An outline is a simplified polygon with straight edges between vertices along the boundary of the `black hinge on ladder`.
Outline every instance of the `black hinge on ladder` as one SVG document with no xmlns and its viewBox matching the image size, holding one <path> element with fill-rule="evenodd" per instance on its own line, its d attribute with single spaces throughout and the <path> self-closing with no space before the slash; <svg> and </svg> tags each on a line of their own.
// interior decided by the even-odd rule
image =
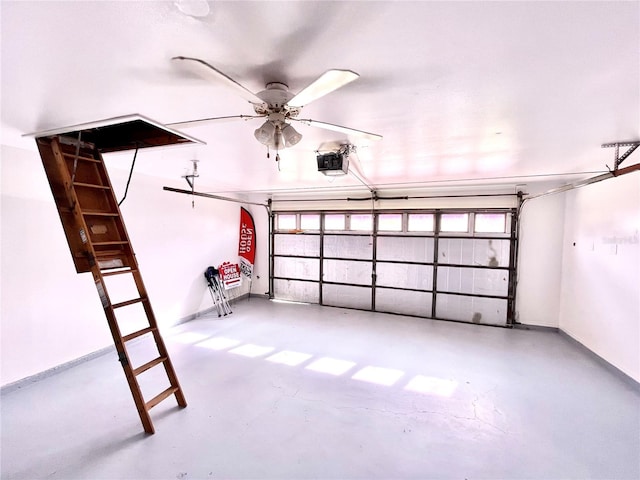
<svg viewBox="0 0 640 480">
<path fill-rule="evenodd" d="M 118 359 L 124 368 L 125 367 L 129 366 L 129 362 L 127 356 L 125 352 L 118 352 Z"/>
</svg>

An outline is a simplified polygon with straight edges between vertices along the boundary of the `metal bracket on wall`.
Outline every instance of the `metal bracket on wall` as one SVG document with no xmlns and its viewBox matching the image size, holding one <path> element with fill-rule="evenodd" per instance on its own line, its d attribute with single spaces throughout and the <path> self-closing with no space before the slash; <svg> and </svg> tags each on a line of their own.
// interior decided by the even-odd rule
<svg viewBox="0 0 640 480">
<path fill-rule="evenodd" d="M 195 160 L 191 160 L 191 161 L 193 165 L 193 173 L 189 174 L 183 176 L 191 188 L 193 193 L 195 182 L 195 178 L 199 177 L 197 166 L 198 162 L 198 160 L 193 159 Z"/>
<path fill-rule="evenodd" d="M 640 146 L 640 141 L 632 141 L 630 142 L 619 142 L 603 144 L 600 146 L 603 148 L 608 148 L 615 147 L 615 160 L 613 172 L 617 171 L 621 163 L 630 155 Z M 620 156 L 619 151 L 620 147 L 631 147 Z"/>
<path fill-rule="evenodd" d="M 195 191 L 195 178 L 199 177 L 198 171 L 197 168 L 198 160 L 193 159 L 195 160 L 192 160 L 193 166 L 193 172 L 190 174 L 184 175 L 183 177 L 191 188 L 191 194 L 193 195 Z M 196 207 L 195 206 L 195 203 L 193 197 L 192 199 L 192 208 Z"/>
</svg>

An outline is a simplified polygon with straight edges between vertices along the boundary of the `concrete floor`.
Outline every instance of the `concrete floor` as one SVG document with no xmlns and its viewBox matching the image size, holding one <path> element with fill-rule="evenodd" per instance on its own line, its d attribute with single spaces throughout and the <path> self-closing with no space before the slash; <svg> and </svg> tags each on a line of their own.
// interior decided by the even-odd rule
<svg viewBox="0 0 640 480">
<path fill-rule="evenodd" d="M 143 433 L 123 374 L 114 352 L 2 395 L 2 479 L 122 479 L 307 478 L 606 479 L 640 479 L 640 393 L 563 336 L 549 331 L 521 331 L 304 305 L 279 304 L 260 299 L 235 303 L 233 315 L 201 317 L 164 333 L 189 404 L 185 410 L 178 409 L 172 397 L 151 410 L 157 434 L 149 436 Z"/>
</svg>

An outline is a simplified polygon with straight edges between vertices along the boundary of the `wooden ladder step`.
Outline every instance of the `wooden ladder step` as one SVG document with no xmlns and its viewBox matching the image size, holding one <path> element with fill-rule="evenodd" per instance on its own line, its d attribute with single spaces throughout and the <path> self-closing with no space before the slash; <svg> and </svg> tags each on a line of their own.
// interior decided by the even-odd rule
<svg viewBox="0 0 640 480">
<path fill-rule="evenodd" d="M 147 402 L 146 403 L 146 409 L 148 410 L 152 408 L 165 399 L 179 390 L 179 387 L 171 386 Z"/>
<path fill-rule="evenodd" d="M 134 369 L 133 372 L 134 375 L 137 376 L 155 366 L 160 364 L 168 359 L 169 358 L 165 356 L 161 356 L 150 361 Z"/>
<path fill-rule="evenodd" d="M 93 188 L 98 189 L 108 190 L 112 189 L 108 186 L 104 185 L 93 184 L 80 182 L 75 182 L 73 183 L 74 187 L 82 187 Z"/>
<path fill-rule="evenodd" d="M 127 269 L 116 270 L 112 271 L 101 271 L 101 275 L 104 276 L 111 276 L 125 274 L 129 274 L 139 271 L 136 269 L 131 269 L 127 268 Z"/>
<path fill-rule="evenodd" d="M 156 328 L 154 327 L 147 327 L 147 328 L 140 330 L 124 336 L 122 338 L 123 342 L 127 342 L 145 334 L 150 333 L 156 330 Z"/>
<path fill-rule="evenodd" d="M 101 160 L 96 159 L 96 158 L 79 155 L 77 156 L 73 153 L 65 152 L 63 151 L 62 153 L 65 157 L 74 159 L 76 158 L 79 160 L 97 163 L 102 163 Z"/>
<path fill-rule="evenodd" d="M 119 245 L 124 245 L 130 243 L 127 241 L 119 240 L 121 241 L 106 241 L 96 242 L 92 242 L 93 246 L 100 246 Z"/>
<path fill-rule="evenodd" d="M 120 214 L 116 212 L 108 212 L 92 210 L 86 210 L 86 209 L 82 211 L 82 215 L 87 216 L 105 216 L 116 217 L 120 216 Z"/>
<path fill-rule="evenodd" d="M 139 303 L 145 300 L 145 298 L 140 297 L 142 298 L 138 298 L 117 303 L 113 304 L 112 303 L 112 308 L 119 308 L 130 305 L 134 304 Z"/>
<path fill-rule="evenodd" d="M 121 258 L 123 255 L 123 251 L 118 249 L 113 249 L 115 250 L 101 250 L 95 251 L 95 255 L 98 260 L 105 259 L 117 258 Z M 116 267 L 109 267 L 112 268 L 118 268 Z"/>
</svg>

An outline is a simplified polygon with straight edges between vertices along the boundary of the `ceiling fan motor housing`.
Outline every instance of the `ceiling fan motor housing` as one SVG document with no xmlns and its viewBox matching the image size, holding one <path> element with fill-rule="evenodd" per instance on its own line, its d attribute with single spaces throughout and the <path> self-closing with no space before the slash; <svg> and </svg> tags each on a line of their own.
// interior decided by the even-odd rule
<svg viewBox="0 0 640 480">
<path fill-rule="evenodd" d="M 295 145 L 300 141 L 302 137 L 291 125 L 286 122 L 288 118 L 297 116 L 301 109 L 298 107 L 289 108 L 287 104 L 294 96 L 288 89 L 288 85 L 278 82 L 271 82 L 266 85 L 266 89 L 256 94 L 265 103 L 258 105 L 254 104 L 254 109 L 257 114 L 266 116 L 267 120 L 262 126 L 255 130 L 254 135 L 259 142 L 278 150 Z"/>
<path fill-rule="evenodd" d="M 288 86 L 285 84 L 277 82 L 273 82 L 266 85 L 266 89 L 256 94 L 260 98 L 268 104 L 273 109 L 278 109 L 283 108 L 294 95 L 288 90 Z"/>
</svg>

